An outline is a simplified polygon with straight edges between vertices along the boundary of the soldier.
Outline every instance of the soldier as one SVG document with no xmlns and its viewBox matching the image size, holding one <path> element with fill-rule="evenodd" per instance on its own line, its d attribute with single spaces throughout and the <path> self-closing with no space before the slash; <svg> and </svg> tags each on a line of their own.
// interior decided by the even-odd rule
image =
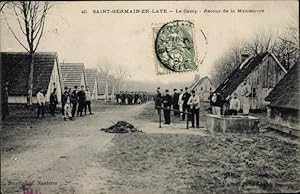
<svg viewBox="0 0 300 194">
<path fill-rule="evenodd" d="M 155 99 L 155 109 L 158 109 L 159 112 L 158 106 L 159 107 L 161 107 L 162 100 L 162 96 L 160 91 L 160 87 L 157 88 L 157 93 Z"/>
<path fill-rule="evenodd" d="M 247 116 L 249 114 L 250 106 L 249 98 L 251 93 L 251 88 L 249 84 L 248 84 L 246 80 L 244 80 L 243 85 L 241 88 L 241 99 L 242 103 L 243 115 Z"/>
<path fill-rule="evenodd" d="M 4 87 L 4 90 L 2 94 L 2 120 L 6 120 L 7 116 L 9 115 L 8 104 L 8 98 L 9 94 L 8 93 L 8 88 L 6 84 Z"/>
<path fill-rule="evenodd" d="M 230 101 L 230 106 L 229 110 L 231 115 L 237 115 L 238 111 L 239 113 L 240 107 L 240 101 L 237 97 L 237 94 L 235 93 L 234 92 L 233 97 Z"/>
<path fill-rule="evenodd" d="M 179 107 L 178 103 L 179 99 L 179 93 L 178 93 L 176 88 L 172 90 L 174 91 L 173 98 L 173 109 L 176 110 L 178 111 L 175 111 L 174 112 L 174 116 L 178 117 L 180 115 L 179 112 L 176 112 L 179 111 Z"/>
<path fill-rule="evenodd" d="M 52 116 L 55 116 L 55 112 L 57 103 L 58 103 L 56 91 L 56 89 L 55 87 L 53 91 L 50 95 L 50 112 Z"/>
<path fill-rule="evenodd" d="M 90 93 L 89 88 L 87 85 L 85 93 L 86 94 L 86 98 L 84 108 L 85 114 L 86 116 L 87 107 L 89 110 L 89 112 L 92 116 L 93 113 L 91 111 L 91 91 Z"/>
<path fill-rule="evenodd" d="M 63 105 L 62 109 L 64 109 L 64 114 L 63 116 L 65 121 L 67 120 L 67 116 L 71 121 L 72 119 L 71 106 L 72 106 L 71 102 L 71 98 L 70 91 L 71 93 L 71 88 L 69 88 L 69 92 L 67 87 L 64 88 L 64 93 L 62 94 L 62 98 L 61 100 Z"/>
<path fill-rule="evenodd" d="M 45 117 L 45 97 L 43 91 L 43 89 L 40 89 L 36 96 L 37 96 L 37 103 L 38 107 L 37 112 L 37 118 L 41 117 L 40 116 L 41 113 L 43 118 Z"/>
<path fill-rule="evenodd" d="M 185 111 L 190 112 L 190 109 L 188 105 L 187 104 L 188 101 L 191 95 L 190 95 L 188 91 L 188 87 L 185 87 L 185 92 L 182 97 L 183 103 L 183 111 L 185 112 L 187 112 Z M 182 119 L 184 122 L 185 118 L 185 114 L 183 114 Z"/>
<path fill-rule="evenodd" d="M 194 90 L 192 90 L 192 94 L 189 99 L 187 103 L 188 106 L 190 106 L 190 109 L 192 114 L 191 116 L 192 128 L 194 128 L 195 124 L 195 116 L 196 118 L 196 127 L 199 128 L 199 115 L 200 103 L 200 99 L 198 95 L 196 95 Z"/>
<path fill-rule="evenodd" d="M 78 101 L 77 90 L 77 86 L 74 86 L 74 90 L 72 92 L 70 96 L 71 97 L 72 111 L 72 117 L 75 117 L 75 115 L 77 108 Z"/>
<path fill-rule="evenodd" d="M 164 115 L 165 123 L 163 124 L 170 124 L 171 121 L 170 116 L 170 110 L 172 103 L 172 98 L 170 94 L 169 95 L 169 90 L 165 90 L 165 96 L 163 97 L 163 101 L 162 101 L 164 109 Z"/>
<path fill-rule="evenodd" d="M 138 100 L 139 96 L 137 92 L 135 92 L 134 97 L 134 104 L 137 104 L 138 102 Z"/>
<path fill-rule="evenodd" d="M 81 90 L 77 93 L 78 100 L 78 104 L 77 117 L 80 115 L 80 116 L 84 116 L 82 115 L 85 102 L 86 96 L 84 89 L 84 86 L 81 86 Z"/>
</svg>

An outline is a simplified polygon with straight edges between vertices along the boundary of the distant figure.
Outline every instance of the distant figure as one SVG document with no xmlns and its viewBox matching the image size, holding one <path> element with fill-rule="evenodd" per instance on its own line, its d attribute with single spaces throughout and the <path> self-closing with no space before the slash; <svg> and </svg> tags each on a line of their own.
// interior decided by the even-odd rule
<svg viewBox="0 0 300 194">
<path fill-rule="evenodd" d="M 170 114 L 170 110 L 172 103 L 172 98 L 170 94 L 169 95 L 169 90 L 165 90 L 165 94 L 162 100 L 163 106 L 165 108 L 163 112 L 164 112 L 164 116 L 165 122 L 164 124 L 169 124 L 171 123 Z"/>
<path fill-rule="evenodd" d="M 85 91 L 84 90 L 84 86 L 81 86 L 81 90 L 77 93 L 78 101 L 79 105 L 78 103 L 77 118 L 80 114 L 80 116 L 84 116 L 82 115 L 85 103 L 86 97 Z"/>
<path fill-rule="evenodd" d="M 217 115 L 219 115 L 220 117 L 221 113 L 221 98 L 219 93 L 213 93 L 212 97 L 211 97 L 212 113 L 212 114 Z"/>
<path fill-rule="evenodd" d="M 121 93 L 116 93 L 116 100 L 118 104 L 121 104 L 121 101 L 120 96 L 121 98 L 120 94 Z"/>
<path fill-rule="evenodd" d="M 189 99 L 187 103 L 190 107 L 191 113 L 192 113 L 191 117 L 192 127 L 193 129 L 195 126 L 195 116 L 196 118 L 196 126 L 198 129 L 199 127 L 199 117 L 200 101 L 200 97 L 197 95 L 196 95 L 194 90 L 192 90 L 192 94 Z"/>
<path fill-rule="evenodd" d="M 75 115 L 77 108 L 78 101 L 77 90 L 77 86 L 74 86 L 74 89 L 71 94 L 69 93 L 71 99 L 69 100 L 71 100 L 72 108 L 72 117 L 75 117 Z"/>
<path fill-rule="evenodd" d="M 69 92 L 67 87 L 64 88 L 64 93 L 62 95 L 62 101 L 61 99 L 63 106 L 62 108 L 64 109 L 64 114 L 63 116 L 65 121 L 67 120 L 67 116 L 70 120 L 72 120 L 72 116 L 71 109 L 72 105 L 71 101 L 71 97 L 70 92 L 71 92 L 71 88 L 70 87 Z"/>
<path fill-rule="evenodd" d="M 8 90 L 8 86 L 6 85 L 5 84 L 4 89 L 2 95 L 2 119 L 3 121 L 6 120 L 7 116 L 9 115 L 8 102 L 8 97 L 9 95 Z"/>
<path fill-rule="evenodd" d="M 173 98 L 173 109 L 176 110 L 178 111 L 176 111 L 174 111 L 174 116 L 179 117 L 180 116 L 179 112 L 177 112 L 179 111 L 179 107 L 178 103 L 179 99 L 179 93 L 178 93 L 176 88 L 172 91 L 174 91 Z"/>
<path fill-rule="evenodd" d="M 229 110 L 231 115 L 237 115 L 237 114 L 240 109 L 240 101 L 237 97 L 237 94 L 235 93 L 234 92 L 233 97 L 230 101 L 230 105 Z"/>
<path fill-rule="evenodd" d="M 187 103 L 191 95 L 190 95 L 188 91 L 188 87 L 185 87 L 185 92 L 182 97 L 183 103 L 183 111 L 185 112 L 187 112 L 185 111 L 190 112 L 190 109 Z M 185 118 L 185 114 L 183 114 L 182 119 L 184 122 Z"/>
<path fill-rule="evenodd" d="M 56 107 L 58 102 L 57 98 L 56 89 L 55 87 L 53 91 L 50 95 L 50 112 L 52 116 L 55 116 Z"/>
<path fill-rule="evenodd" d="M 158 87 L 156 91 L 155 102 L 155 109 L 157 109 L 159 111 L 158 107 L 161 107 L 162 100 L 162 96 L 160 91 L 160 87 Z"/>
<path fill-rule="evenodd" d="M 182 88 L 181 90 L 180 88 L 180 92 L 178 101 L 179 111 L 182 112 L 183 110 L 183 99 L 182 98 L 184 93 Z M 179 115 L 181 116 L 184 114 L 182 113 Z"/>
<path fill-rule="evenodd" d="M 134 95 L 134 104 L 138 104 L 138 102 L 139 96 L 137 92 L 135 92 Z"/>
<path fill-rule="evenodd" d="M 249 84 L 248 84 L 246 80 L 243 83 L 243 85 L 241 89 L 241 98 L 243 113 L 243 115 L 247 116 L 249 114 L 250 106 L 249 98 L 251 93 L 251 88 Z"/>
<path fill-rule="evenodd" d="M 43 89 L 40 89 L 37 94 L 36 97 L 37 95 L 37 103 L 38 107 L 37 112 L 37 118 L 39 118 L 41 113 L 43 118 L 44 116 L 45 118 L 45 97 L 43 91 Z"/>
<path fill-rule="evenodd" d="M 85 93 L 86 98 L 85 99 L 85 103 L 84 108 L 85 114 L 86 116 L 87 107 L 88 109 L 90 114 L 92 115 L 93 113 L 91 111 L 91 91 L 90 93 L 89 88 L 87 85 Z"/>
</svg>

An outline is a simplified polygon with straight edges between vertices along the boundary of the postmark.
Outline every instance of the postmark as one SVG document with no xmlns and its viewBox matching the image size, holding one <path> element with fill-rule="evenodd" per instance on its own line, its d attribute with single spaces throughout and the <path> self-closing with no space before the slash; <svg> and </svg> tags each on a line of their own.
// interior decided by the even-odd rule
<svg viewBox="0 0 300 194">
<path fill-rule="evenodd" d="M 153 29 L 155 41 L 154 46 L 156 61 L 156 69 L 157 74 L 166 74 L 174 72 L 178 72 L 197 71 L 198 69 L 197 58 L 197 54 L 195 45 L 194 30 L 194 25 L 192 22 L 184 20 L 175 20 L 177 21 L 168 22 L 161 26 L 155 27 Z"/>
</svg>

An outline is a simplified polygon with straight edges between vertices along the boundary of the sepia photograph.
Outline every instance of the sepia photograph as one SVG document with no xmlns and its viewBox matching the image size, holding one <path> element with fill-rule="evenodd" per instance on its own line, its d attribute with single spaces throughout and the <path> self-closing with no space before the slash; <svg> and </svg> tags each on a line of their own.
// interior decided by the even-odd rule
<svg viewBox="0 0 300 194">
<path fill-rule="evenodd" d="M 255 0 L 183 1 L 1 1 L 0 6 L 1 140 L 1 194 L 54 194 L 176 193 L 300 193 L 300 128 L 299 4 L 298 0 Z"/>
</svg>

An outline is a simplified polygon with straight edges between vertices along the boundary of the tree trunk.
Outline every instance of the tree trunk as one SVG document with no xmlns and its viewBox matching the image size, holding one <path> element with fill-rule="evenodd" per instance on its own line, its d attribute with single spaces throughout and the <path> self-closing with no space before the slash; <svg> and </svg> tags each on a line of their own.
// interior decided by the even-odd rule
<svg viewBox="0 0 300 194">
<path fill-rule="evenodd" d="M 33 84 L 33 80 L 34 64 L 34 52 L 30 52 L 29 55 L 30 53 L 30 71 L 29 75 L 28 88 L 29 88 L 28 90 L 28 94 L 27 103 L 28 105 L 32 105 L 32 100 Z"/>
</svg>

